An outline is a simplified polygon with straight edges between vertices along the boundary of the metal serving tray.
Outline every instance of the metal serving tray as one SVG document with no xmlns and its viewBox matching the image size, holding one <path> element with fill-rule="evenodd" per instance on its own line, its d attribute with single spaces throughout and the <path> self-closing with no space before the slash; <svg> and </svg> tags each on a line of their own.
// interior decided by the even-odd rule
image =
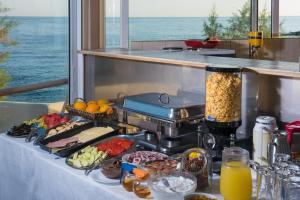
<svg viewBox="0 0 300 200">
<path fill-rule="evenodd" d="M 91 144 L 91 146 L 97 146 L 97 145 L 112 139 L 113 138 L 118 138 L 127 139 L 133 142 L 134 142 L 131 148 L 130 148 L 119 155 L 119 156 L 105 158 L 107 159 L 116 158 L 114 159 L 121 158 L 123 155 L 134 152 L 135 151 L 136 143 L 136 137 L 131 135 L 116 135 L 114 136 L 108 137 L 100 141 L 94 142 L 96 143 Z M 66 164 L 73 168 L 81 170 L 91 169 L 90 168 L 94 166 L 90 166 L 79 168 L 78 168 L 70 164 L 68 161 L 75 153 L 79 153 L 83 148 L 82 148 L 73 153 L 66 158 Z"/>
<path fill-rule="evenodd" d="M 103 139 L 117 135 L 119 131 L 119 128 L 115 126 L 108 124 L 99 124 L 92 122 L 86 124 L 67 131 L 63 133 L 41 140 L 38 145 L 44 150 L 50 152 L 48 153 L 53 153 L 52 149 L 51 149 L 46 146 L 49 142 L 59 141 L 58 140 L 75 136 L 76 135 L 83 131 L 96 126 L 109 126 L 115 129 L 111 132 L 107 134 L 103 135 L 84 143 L 80 143 L 73 146 L 69 148 L 61 150 L 57 152 L 54 152 L 54 154 L 59 156 L 62 157 L 66 157 L 79 150 L 87 146 L 95 143 Z"/>
<path fill-rule="evenodd" d="M 155 118 L 170 121 L 177 122 L 183 120 L 190 119 L 194 119 L 201 118 L 204 113 L 204 105 L 199 98 L 196 102 L 195 98 L 189 98 L 189 96 L 177 96 L 169 95 L 165 93 L 146 93 L 142 94 L 130 96 L 126 96 L 124 100 L 123 109 L 132 112 L 138 113 Z"/>
</svg>

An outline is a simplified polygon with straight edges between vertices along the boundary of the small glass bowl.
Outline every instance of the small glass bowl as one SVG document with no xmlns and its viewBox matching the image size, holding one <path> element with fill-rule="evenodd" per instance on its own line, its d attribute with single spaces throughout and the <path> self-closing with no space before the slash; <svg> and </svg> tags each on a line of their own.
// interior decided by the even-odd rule
<svg viewBox="0 0 300 200">
<path fill-rule="evenodd" d="M 189 173 L 176 171 L 176 172 L 166 175 L 159 175 L 151 177 L 150 183 L 150 186 L 154 199 L 167 199 L 178 200 L 182 200 L 184 196 L 195 191 L 197 187 L 197 181 L 196 177 Z"/>
</svg>

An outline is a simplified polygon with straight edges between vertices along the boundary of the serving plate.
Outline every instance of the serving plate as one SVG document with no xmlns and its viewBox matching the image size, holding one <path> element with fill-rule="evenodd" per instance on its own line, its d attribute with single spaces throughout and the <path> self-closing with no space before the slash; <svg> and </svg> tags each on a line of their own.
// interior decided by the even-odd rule
<svg viewBox="0 0 300 200">
<path fill-rule="evenodd" d="M 9 137 L 20 138 L 25 138 L 31 133 L 22 135 L 15 136 L 17 135 L 12 135 L 12 133 L 11 129 L 7 131 L 6 130 L 6 135 L 11 136 Z"/>
<path fill-rule="evenodd" d="M 30 135 L 31 135 L 34 130 L 36 130 L 33 125 L 27 125 L 30 126 L 30 130 L 29 133 L 21 135 L 13 135 L 13 129 L 14 127 L 18 127 L 26 123 L 24 123 L 24 122 L 16 126 L 11 127 L 10 129 L 6 131 L 6 134 L 11 137 L 18 138 L 26 138 Z"/>
<path fill-rule="evenodd" d="M 110 179 L 105 177 L 100 170 L 94 170 L 90 172 L 88 176 L 96 182 L 107 185 L 118 185 L 120 184 L 120 180 L 118 179 Z"/>
</svg>

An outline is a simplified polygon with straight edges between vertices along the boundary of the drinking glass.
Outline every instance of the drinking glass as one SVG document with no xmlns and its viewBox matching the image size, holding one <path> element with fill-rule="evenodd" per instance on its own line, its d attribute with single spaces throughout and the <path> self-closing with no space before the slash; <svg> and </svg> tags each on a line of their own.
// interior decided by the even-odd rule
<svg viewBox="0 0 300 200">
<path fill-rule="evenodd" d="M 271 171 L 268 167 L 259 167 L 257 170 L 257 185 L 256 200 L 273 200 L 274 198 L 273 199 L 272 189 L 273 175 Z"/>
<path fill-rule="evenodd" d="M 279 200 L 285 200 L 286 192 L 286 185 L 290 175 L 290 172 L 287 170 L 282 168 L 275 171 L 275 180 L 273 192 L 274 192 L 274 199 Z"/>
<path fill-rule="evenodd" d="M 286 200 L 299 200 L 300 188 L 300 175 L 296 175 L 291 177 L 290 177 L 287 183 L 285 191 L 286 191 Z"/>
<path fill-rule="evenodd" d="M 230 147 L 232 148 L 227 148 L 223 150 L 222 157 L 222 165 L 221 170 L 220 187 L 221 193 L 225 200 L 250 200 L 252 195 L 252 185 L 251 170 L 249 166 L 249 152 L 246 150 L 239 147 Z"/>
</svg>

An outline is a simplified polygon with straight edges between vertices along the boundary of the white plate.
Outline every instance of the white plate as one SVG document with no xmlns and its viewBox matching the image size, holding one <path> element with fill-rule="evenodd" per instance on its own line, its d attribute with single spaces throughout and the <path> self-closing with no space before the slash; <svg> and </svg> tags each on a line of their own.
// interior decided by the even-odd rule
<svg viewBox="0 0 300 200">
<path fill-rule="evenodd" d="M 91 178 L 96 182 L 108 185 L 118 185 L 120 184 L 120 180 L 118 179 L 110 179 L 105 177 L 100 170 L 94 170 L 90 172 L 88 176 Z"/>
</svg>

